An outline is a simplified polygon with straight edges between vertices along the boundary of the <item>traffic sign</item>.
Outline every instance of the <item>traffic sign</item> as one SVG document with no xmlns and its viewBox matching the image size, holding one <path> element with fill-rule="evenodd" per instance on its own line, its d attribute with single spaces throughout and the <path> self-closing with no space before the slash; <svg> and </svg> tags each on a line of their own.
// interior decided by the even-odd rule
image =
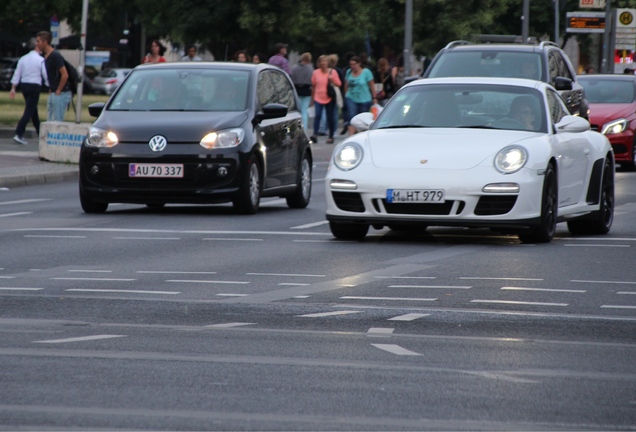
<svg viewBox="0 0 636 432">
<path fill-rule="evenodd" d="M 600 9 L 605 8 L 606 5 L 605 0 L 579 0 L 579 8 L 598 8 Z"/>
<path fill-rule="evenodd" d="M 567 23 L 566 32 L 571 33 L 603 33 L 605 28 L 605 13 L 601 12 L 568 12 L 566 15 Z"/>
</svg>

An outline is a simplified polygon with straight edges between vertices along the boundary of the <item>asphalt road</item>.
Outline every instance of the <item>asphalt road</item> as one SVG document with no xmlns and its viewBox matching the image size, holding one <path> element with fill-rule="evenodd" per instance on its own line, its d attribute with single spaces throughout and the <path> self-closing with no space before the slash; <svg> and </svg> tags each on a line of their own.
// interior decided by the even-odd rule
<svg viewBox="0 0 636 432">
<path fill-rule="evenodd" d="M 306 210 L 289 210 L 281 199 L 267 199 L 256 216 L 235 216 L 230 206 L 168 206 L 160 210 L 130 205 L 112 205 L 104 216 L 81 213 L 75 181 L 23 187 L 0 192 L 0 429 L 309 430 L 636 430 L 636 274 L 633 269 L 636 244 L 636 173 L 617 172 L 617 214 L 611 234 L 603 237 L 572 237 L 561 224 L 552 244 L 524 245 L 515 237 L 478 229 L 432 228 L 418 235 L 372 230 L 363 242 L 334 241 L 324 218 L 324 178 L 330 146 L 317 145 L 312 202 Z"/>
</svg>

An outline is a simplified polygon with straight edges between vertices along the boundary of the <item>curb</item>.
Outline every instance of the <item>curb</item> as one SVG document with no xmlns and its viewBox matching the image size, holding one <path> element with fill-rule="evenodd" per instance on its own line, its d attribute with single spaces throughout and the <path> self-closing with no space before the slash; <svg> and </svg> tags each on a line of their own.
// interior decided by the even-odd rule
<svg viewBox="0 0 636 432">
<path fill-rule="evenodd" d="M 70 170 L 57 172 L 34 173 L 19 175 L 7 176 L 0 178 L 0 187 L 6 188 L 53 183 L 79 178 L 79 173 L 78 168 L 74 170 Z"/>
</svg>

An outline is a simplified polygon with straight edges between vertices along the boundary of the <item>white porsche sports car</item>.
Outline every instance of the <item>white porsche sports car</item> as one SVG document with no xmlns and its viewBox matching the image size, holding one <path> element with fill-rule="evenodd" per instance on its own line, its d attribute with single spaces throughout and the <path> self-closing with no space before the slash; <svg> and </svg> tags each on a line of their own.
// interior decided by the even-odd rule
<svg viewBox="0 0 636 432">
<path fill-rule="evenodd" d="M 565 104 L 554 88 L 545 83 L 530 80 L 499 78 L 444 78 L 419 80 L 405 86 L 393 97 L 374 122 L 371 113 L 358 114 L 351 122 L 359 129 L 368 129 L 345 140 L 334 149 L 326 181 L 326 215 L 332 234 L 338 239 L 363 239 L 372 225 L 376 229 L 415 230 L 433 226 L 486 227 L 517 234 L 523 242 L 550 242 L 554 235 L 557 222 L 567 221 L 569 231 L 574 234 L 607 234 L 611 228 L 614 211 L 614 159 L 611 147 L 606 137 L 591 130 L 586 119 L 570 115 Z"/>
</svg>

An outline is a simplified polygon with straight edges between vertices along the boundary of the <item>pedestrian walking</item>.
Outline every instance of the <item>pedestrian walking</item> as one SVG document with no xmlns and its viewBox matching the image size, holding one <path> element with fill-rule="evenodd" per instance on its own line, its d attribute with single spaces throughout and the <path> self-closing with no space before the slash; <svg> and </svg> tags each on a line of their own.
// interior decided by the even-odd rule
<svg viewBox="0 0 636 432">
<path fill-rule="evenodd" d="M 350 68 L 347 72 L 345 79 L 345 103 L 347 107 L 348 115 L 347 123 L 349 124 L 348 129 L 349 135 L 353 135 L 358 131 L 350 124 L 350 120 L 356 115 L 363 112 L 369 112 L 372 104 L 377 103 L 377 99 L 374 97 L 375 85 L 372 72 L 367 68 L 363 68 L 360 62 L 360 58 L 355 56 L 350 59 L 349 64 Z"/>
<path fill-rule="evenodd" d="M 157 63 L 166 62 L 166 60 L 163 56 L 166 50 L 166 48 L 161 44 L 159 40 L 153 39 L 150 44 L 148 53 L 143 59 L 142 63 Z"/>
<path fill-rule="evenodd" d="M 197 62 L 202 61 L 201 56 L 200 58 L 197 54 L 197 50 L 195 45 L 189 45 L 186 49 L 186 55 L 182 57 L 181 61 L 190 61 Z"/>
<path fill-rule="evenodd" d="M 301 55 L 300 62 L 292 67 L 291 74 L 291 78 L 299 98 L 303 124 L 305 129 L 309 129 L 308 120 L 308 112 L 311 101 L 312 76 L 314 69 L 312 62 L 312 56 L 310 52 L 306 52 Z"/>
<path fill-rule="evenodd" d="M 329 67 L 329 60 L 327 55 L 321 55 L 317 60 L 318 68 L 312 73 L 312 100 L 315 106 L 314 133 L 310 139 L 317 144 L 317 135 L 323 111 L 326 111 L 327 121 L 329 132 L 328 138 L 326 142 L 330 144 L 334 142 L 334 135 L 335 129 L 333 111 L 336 104 L 335 97 L 329 95 L 329 91 L 328 87 L 332 85 L 340 87 L 341 82 L 337 72 Z"/>
<path fill-rule="evenodd" d="M 63 121 L 65 113 L 72 99 L 72 94 L 69 82 L 69 74 L 65 65 L 63 56 L 51 46 L 52 36 L 50 32 L 46 31 L 37 32 L 36 39 L 36 43 L 38 47 L 45 56 L 44 63 L 49 84 L 49 94 L 47 104 L 47 121 Z"/>
<path fill-rule="evenodd" d="M 377 68 L 374 74 L 375 90 L 375 96 L 381 106 L 384 106 L 393 95 L 394 93 L 394 85 L 388 60 L 383 57 L 377 60 Z"/>
<path fill-rule="evenodd" d="M 40 129 L 40 122 L 38 110 L 38 105 L 42 83 L 46 81 L 46 72 L 44 68 L 44 59 L 41 54 L 38 44 L 34 38 L 29 41 L 30 51 L 19 60 L 11 81 L 12 86 L 9 95 L 10 100 L 14 99 L 18 84 L 25 100 L 25 106 L 23 114 L 17 124 L 13 140 L 18 143 L 24 145 L 29 143 L 24 139 L 24 135 L 28 122 L 31 120 L 38 136 Z"/>
<path fill-rule="evenodd" d="M 291 69 L 290 71 L 289 63 L 286 57 L 287 53 L 287 44 L 281 43 L 277 43 L 274 48 L 275 54 L 269 59 L 268 63 L 272 65 L 277 66 L 286 72 L 286 73 L 291 74 Z"/>
</svg>

